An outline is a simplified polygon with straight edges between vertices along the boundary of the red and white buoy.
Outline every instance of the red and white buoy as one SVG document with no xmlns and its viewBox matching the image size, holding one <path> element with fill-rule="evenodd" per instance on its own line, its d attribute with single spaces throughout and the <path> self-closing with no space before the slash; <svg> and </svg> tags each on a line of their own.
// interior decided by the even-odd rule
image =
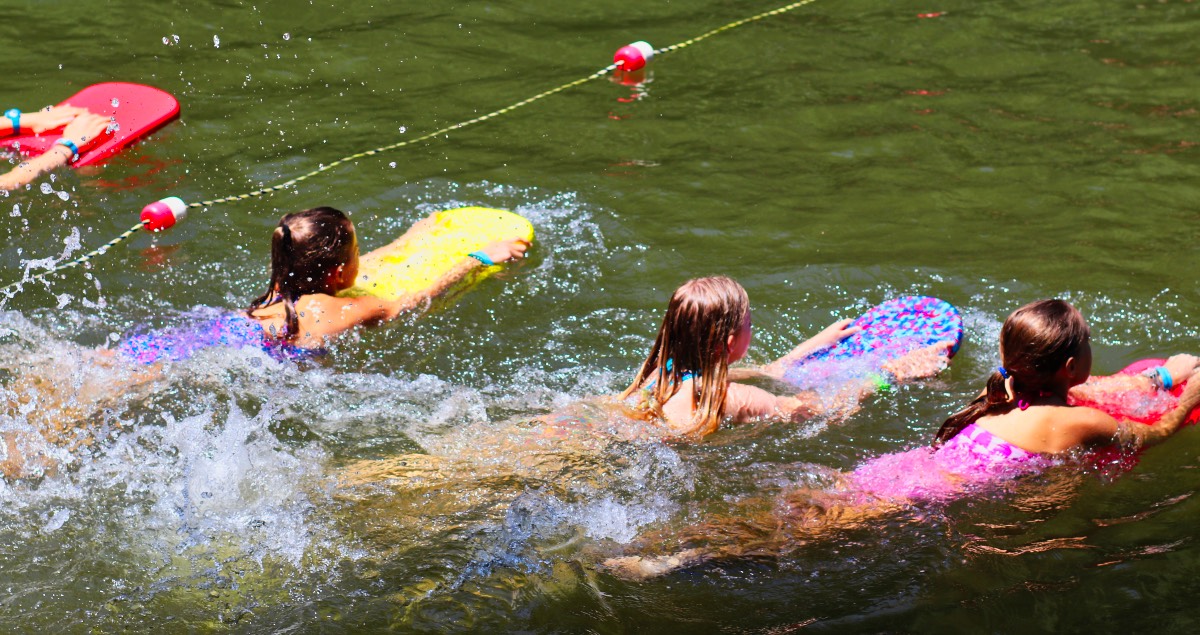
<svg viewBox="0 0 1200 635">
<path fill-rule="evenodd" d="M 614 55 L 614 61 L 620 70 L 627 71 L 635 71 L 645 67 L 648 62 L 651 61 L 654 55 L 654 48 L 648 43 L 644 41 L 637 41 L 618 49 Z"/>
<path fill-rule="evenodd" d="M 179 198 L 173 196 L 159 200 L 144 207 L 141 214 L 140 218 L 144 223 L 144 229 L 151 232 L 157 232 L 170 228 L 187 217 L 187 204 Z"/>
</svg>

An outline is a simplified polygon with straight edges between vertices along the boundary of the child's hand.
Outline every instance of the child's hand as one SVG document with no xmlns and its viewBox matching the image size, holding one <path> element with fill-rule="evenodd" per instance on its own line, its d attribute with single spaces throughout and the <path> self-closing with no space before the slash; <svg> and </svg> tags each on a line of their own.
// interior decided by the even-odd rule
<svg viewBox="0 0 1200 635">
<path fill-rule="evenodd" d="M 1187 354 L 1179 354 L 1169 358 L 1163 365 L 1170 374 L 1173 385 L 1179 385 L 1192 377 L 1200 363 L 1200 357 Z"/>
<path fill-rule="evenodd" d="M 107 133 L 108 127 L 111 122 L 107 116 L 85 113 L 74 118 L 64 129 L 62 135 L 66 139 L 73 141 L 81 152 L 88 148 L 93 146 Z"/>
<path fill-rule="evenodd" d="M 495 263 L 499 263 L 521 258 L 525 257 L 526 252 L 530 246 L 530 242 L 521 238 L 514 239 L 495 241 L 486 246 L 482 251 Z"/>
<path fill-rule="evenodd" d="M 814 347 L 813 350 L 817 350 L 825 348 L 834 344 L 860 331 L 862 327 L 848 327 L 852 320 L 848 319 L 844 319 L 834 323 L 813 337 L 808 340 L 808 344 Z"/>
<path fill-rule="evenodd" d="M 897 359 L 888 362 L 883 365 L 883 370 L 892 373 L 898 381 L 905 381 L 932 377 L 948 366 L 948 354 L 955 343 L 947 341 L 913 351 Z"/>
<path fill-rule="evenodd" d="M 27 128 L 36 134 L 63 127 L 72 121 L 78 116 L 87 113 L 87 109 L 68 106 L 55 106 L 35 112 L 25 113 L 21 115 L 22 128 Z"/>
</svg>

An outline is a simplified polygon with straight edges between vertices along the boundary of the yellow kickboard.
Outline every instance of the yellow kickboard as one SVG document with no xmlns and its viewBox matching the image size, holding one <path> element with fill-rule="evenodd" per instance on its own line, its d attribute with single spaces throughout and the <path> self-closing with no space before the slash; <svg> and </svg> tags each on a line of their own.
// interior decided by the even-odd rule
<svg viewBox="0 0 1200 635">
<path fill-rule="evenodd" d="M 532 223 L 517 214 L 503 210 L 479 207 L 465 207 L 438 212 L 420 221 L 392 243 L 362 256 L 355 285 L 339 294 L 345 296 L 371 295 L 389 299 L 425 292 L 433 288 L 438 280 L 470 253 L 481 249 L 494 241 L 520 237 L 532 241 L 534 233 Z M 448 294 L 463 290 L 501 269 L 501 265 L 474 268 L 465 278 L 448 287 Z"/>
</svg>

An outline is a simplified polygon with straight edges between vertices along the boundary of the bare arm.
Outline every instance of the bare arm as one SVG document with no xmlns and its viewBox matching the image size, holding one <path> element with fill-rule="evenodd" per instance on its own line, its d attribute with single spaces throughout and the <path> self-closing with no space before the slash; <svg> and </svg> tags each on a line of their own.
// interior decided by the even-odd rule
<svg viewBox="0 0 1200 635">
<path fill-rule="evenodd" d="M 0 177 L 0 190 L 13 190 L 31 182 L 43 173 L 51 171 L 67 164 L 73 156 L 73 152 L 65 146 L 56 144 L 47 151 L 36 157 L 22 162 L 7 173 Z"/>
<path fill-rule="evenodd" d="M 1086 383 L 1071 388 L 1069 395 L 1073 401 L 1084 405 L 1109 402 L 1114 394 L 1122 394 L 1129 391 L 1144 391 L 1159 387 L 1159 382 L 1147 374 L 1137 375 L 1116 375 L 1090 378 Z M 1173 385 L 1180 385 L 1190 379 L 1200 362 L 1200 358 L 1187 354 L 1179 354 L 1169 358 L 1162 366 L 1171 378 Z"/>
<path fill-rule="evenodd" d="M 35 158 L 22 162 L 6 174 L 0 177 L 0 190 L 11 190 L 30 183 L 42 174 L 67 164 L 73 159 L 74 153 L 64 145 L 56 144 L 47 151 Z M 110 121 L 106 116 L 88 114 L 75 115 L 63 131 L 63 138 L 73 141 L 81 152 L 97 143 L 106 132 Z M 49 125 L 59 119 L 53 119 L 44 124 Z M 38 113 L 32 113 L 23 117 L 31 117 Z M 22 129 L 26 127 L 23 122 Z"/>
<path fill-rule="evenodd" d="M 834 323 L 816 335 L 801 343 L 791 351 L 780 358 L 758 369 L 758 374 L 776 378 L 782 378 L 787 369 L 796 362 L 818 351 L 828 347 L 858 332 L 861 328 L 849 326 L 852 320 L 846 319 Z"/>
<path fill-rule="evenodd" d="M 1079 408 L 1071 409 L 1078 411 L 1078 417 L 1073 426 L 1077 431 L 1077 446 L 1093 443 L 1107 443 L 1115 439 L 1132 439 L 1145 446 L 1160 442 L 1178 430 L 1192 412 L 1200 403 L 1200 380 L 1189 383 L 1175 408 L 1164 415 L 1156 422 L 1150 425 L 1134 422 L 1120 421 L 1101 411 L 1091 408 Z"/>
<path fill-rule="evenodd" d="M 392 319 L 402 312 L 414 308 L 439 295 L 474 269 L 485 265 L 474 257 L 464 256 L 429 288 L 411 296 L 397 298 L 394 306 L 388 309 L 392 311 L 385 319 Z M 494 241 L 481 250 L 491 261 L 497 264 L 524 257 L 530 245 L 530 241 L 520 238 Z"/>
<path fill-rule="evenodd" d="M 735 423 L 745 423 L 764 419 L 781 418 L 793 421 L 799 421 L 819 415 L 819 405 L 815 393 L 803 392 L 793 396 L 778 396 L 760 388 L 731 382 L 727 390 L 726 405 L 726 415 Z"/>
<path fill-rule="evenodd" d="M 300 321 L 301 332 L 296 343 L 305 347 L 321 346 L 328 337 L 334 336 L 359 325 L 379 323 L 394 319 L 402 313 L 420 306 L 431 298 L 436 296 L 475 268 L 483 266 L 480 260 L 465 256 L 435 282 L 433 287 L 416 294 L 402 296 L 393 300 L 370 296 L 346 298 L 321 294 L 306 296 L 297 303 Z M 482 250 L 494 262 L 503 262 L 524 256 L 530 244 L 522 239 L 494 241 Z"/>
</svg>

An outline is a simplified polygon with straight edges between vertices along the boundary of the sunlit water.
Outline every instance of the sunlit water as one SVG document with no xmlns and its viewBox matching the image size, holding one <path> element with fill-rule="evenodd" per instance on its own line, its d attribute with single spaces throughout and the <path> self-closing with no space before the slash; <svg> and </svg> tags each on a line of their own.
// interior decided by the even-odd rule
<svg viewBox="0 0 1200 635">
<path fill-rule="evenodd" d="M 770 509 L 787 490 L 820 486 L 872 456 L 926 444 L 942 419 L 977 391 L 996 362 L 995 342 L 1002 317 L 1022 302 L 1057 295 L 1078 304 L 1093 325 L 1098 373 L 1177 350 L 1200 351 L 1197 305 L 1198 5 L 1183 3 L 818 3 L 659 58 L 639 87 L 597 81 L 447 137 L 341 167 L 270 198 L 201 210 L 165 235 L 135 237 L 87 267 L 27 288 L 0 306 L 0 369 L 6 402 L 0 430 L 23 434 L 35 477 L 0 482 L 0 632 L 720 631 L 791 632 L 1144 630 L 1195 631 L 1197 442 L 1190 430 L 1144 456 L 1130 475 L 1061 469 L 1003 491 L 901 511 L 792 548 L 779 560 L 705 568 L 646 583 L 623 582 L 596 566 L 643 535 Z M 97 246 L 128 227 L 144 204 L 170 194 L 197 201 L 274 184 L 340 157 L 486 113 L 600 68 L 617 47 L 640 38 L 662 47 L 773 5 L 703 2 L 650 5 L 625 1 L 581 6 L 557 3 L 417 5 L 278 2 L 231 6 L 122 4 L 82 21 L 73 5 L 0 8 L 9 43 L 6 100 L 28 110 L 101 80 L 155 83 L 181 98 L 183 118 L 98 170 L 65 171 L 0 200 L 8 243 L 0 253 L 6 283 Z M 968 329 L 963 350 L 941 377 L 869 401 L 851 419 L 746 426 L 692 447 L 662 440 L 599 398 L 623 389 L 646 350 L 671 289 L 688 277 L 718 272 L 738 278 L 751 293 L 756 329 L 751 362 L 768 361 L 829 322 L 903 293 L 935 294 L 961 308 Z M 279 362 L 257 351 L 213 350 L 149 375 L 97 354 L 137 325 L 165 326 L 199 306 L 238 309 L 265 285 L 270 228 L 285 211 L 326 204 L 351 211 L 365 249 L 383 244 L 430 211 L 469 204 L 514 209 L 535 223 L 538 242 L 529 259 L 443 308 L 340 340 L 325 359 Z M 47 441 L 40 421 L 73 422 Z"/>
</svg>

